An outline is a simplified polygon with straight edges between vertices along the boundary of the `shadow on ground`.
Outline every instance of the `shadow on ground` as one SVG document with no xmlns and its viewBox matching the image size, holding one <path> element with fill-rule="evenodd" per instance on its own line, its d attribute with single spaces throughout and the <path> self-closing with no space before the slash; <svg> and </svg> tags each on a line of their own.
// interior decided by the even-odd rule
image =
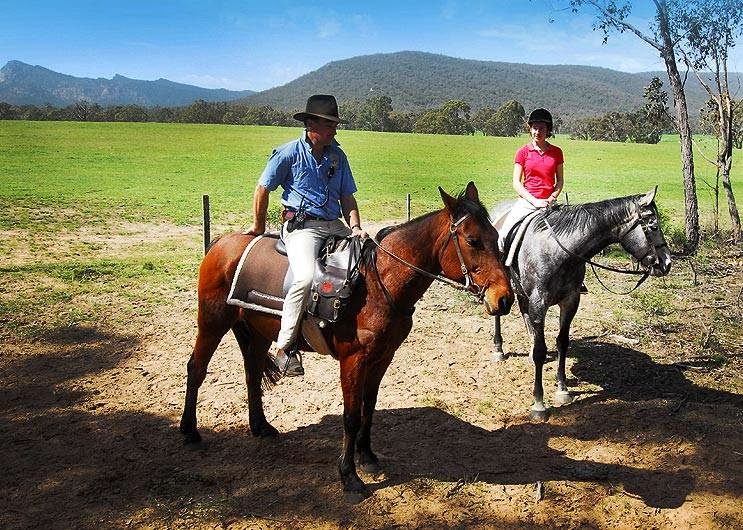
<svg viewBox="0 0 743 530">
<path fill-rule="evenodd" d="M 0 435 L 9 442 L 2 453 L 3 474 L 0 485 L 6 508 L 0 515 L 3 528 L 120 526 L 132 521 L 155 521 L 167 527 L 171 520 L 222 520 L 255 516 L 267 518 L 342 523 L 349 521 L 353 514 L 343 499 L 336 469 L 342 434 L 342 417 L 327 415 L 319 422 L 266 440 L 250 437 L 246 426 L 218 432 L 202 431 L 205 443 L 197 449 L 184 448 L 178 428 L 169 419 L 143 411 L 118 410 L 108 413 L 95 409 L 95 397 L 73 381 L 114 368 L 136 344 L 134 338 L 88 331 L 71 350 L 65 347 L 70 337 L 48 336 L 49 353 L 28 358 L 19 356 L 3 360 Z M 653 508 L 679 507 L 695 486 L 696 470 L 669 453 L 655 469 L 572 459 L 549 445 L 554 437 L 570 437 L 582 440 L 625 441 L 639 431 L 660 441 L 676 436 L 692 440 L 703 454 L 710 455 L 726 442 L 739 444 L 739 427 L 733 422 L 742 402 L 739 396 L 695 388 L 678 370 L 655 364 L 642 353 L 606 343 L 578 344 L 574 375 L 602 386 L 605 392 L 559 410 L 553 423 L 516 422 L 492 432 L 432 407 L 380 410 L 375 417 L 374 446 L 387 470 L 386 479 L 371 486 L 372 492 L 423 477 L 447 483 L 470 477 L 489 484 L 529 484 L 540 480 L 618 484 Z M 726 476 L 719 489 L 730 495 L 742 495 L 740 463 L 719 468 L 719 459 L 708 464 Z M 691 411 L 674 406 L 682 398 L 699 405 Z M 707 403 L 728 404 L 728 408 L 705 407 Z"/>
</svg>

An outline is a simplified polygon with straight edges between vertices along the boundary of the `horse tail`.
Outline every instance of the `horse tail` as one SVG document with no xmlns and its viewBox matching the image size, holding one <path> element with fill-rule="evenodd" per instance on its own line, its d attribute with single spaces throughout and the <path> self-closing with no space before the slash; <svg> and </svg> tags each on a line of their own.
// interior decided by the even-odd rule
<svg viewBox="0 0 743 530">
<path fill-rule="evenodd" d="M 240 320 L 231 327 L 234 333 L 244 355 L 248 368 L 249 374 L 259 373 L 261 377 L 261 388 L 265 391 L 269 390 L 280 380 L 282 375 L 279 369 L 269 355 L 268 350 L 260 351 L 262 348 L 254 348 L 250 346 L 250 331 L 247 325 L 244 321 Z"/>
</svg>

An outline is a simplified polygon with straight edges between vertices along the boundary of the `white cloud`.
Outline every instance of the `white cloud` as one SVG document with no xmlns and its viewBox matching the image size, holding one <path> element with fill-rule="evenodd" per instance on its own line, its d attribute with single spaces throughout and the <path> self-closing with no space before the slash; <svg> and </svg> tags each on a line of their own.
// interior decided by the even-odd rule
<svg viewBox="0 0 743 530">
<path fill-rule="evenodd" d="M 341 28 L 341 24 L 337 20 L 333 19 L 323 19 L 316 22 L 317 32 L 318 37 L 322 39 L 330 38 L 335 36 L 339 33 Z"/>
<path fill-rule="evenodd" d="M 179 82 L 183 83 L 211 89 L 224 88 L 230 90 L 244 90 L 249 88 L 245 81 L 237 80 L 231 78 L 225 77 L 200 74 L 187 74 Z"/>
</svg>

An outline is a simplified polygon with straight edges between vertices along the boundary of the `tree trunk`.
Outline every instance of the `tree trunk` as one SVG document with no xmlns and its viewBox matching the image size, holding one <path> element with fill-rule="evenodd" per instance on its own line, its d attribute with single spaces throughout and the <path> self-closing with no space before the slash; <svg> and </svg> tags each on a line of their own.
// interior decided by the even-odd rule
<svg viewBox="0 0 743 530">
<path fill-rule="evenodd" d="M 692 135 L 689 123 L 688 110 L 683 86 L 676 62 L 673 43 L 671 37 L 667 10 L 663 9 L 666 3 L 661 1 L 658 5 L 658 12 L 659 32 L 663 42 L 661 53 L 666 65 L 675 103 L 677 122 L 680 136 L 685 202 L 685 231 L 687 240 L 684 249 L 684 254 L 692 254 L 696 252 L 700 240 L 698 205 L 695 180 L 692 144 Z"/>
<path fill-rule="evenodd" d="M 721 99 L 720 111 L 721 137 L 723 140 L 723 147 L 720 151 L 720 157 L 719 161 L 722 172 L 722 183 L 725 190 L 731 222 L 732 234 L 732 243 L 737 244 L 743 242 L 743 236 L 741 232 L 741 223 L 730 179 L 730 173 L 732 165 L 733 153 L 732 105 L 729 96 Z"/>
</svg>

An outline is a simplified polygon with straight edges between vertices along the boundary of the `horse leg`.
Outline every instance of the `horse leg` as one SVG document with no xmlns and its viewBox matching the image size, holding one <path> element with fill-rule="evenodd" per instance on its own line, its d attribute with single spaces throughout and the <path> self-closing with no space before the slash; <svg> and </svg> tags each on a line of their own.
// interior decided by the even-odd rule
<svg viewBox="0 0 743 530">
<path fill-rule="evenodd" d="M 375 372 L 367 377 L 363 398 L 361 424 L 356 446 L 356 450 L 358 457 L 358 463 L 365 472 L 371 474 L 377 474 L 382 471 L 377 457 L 371 449 L 371 434 L 372 420 L 376 405 L 379 388 L 383 376 L 392 359 L 391 354 Z"/>
<path fill-rule="evenodd" d="M 184 444 L 196 443 L 201 441 L 201 437 L 197 429 L 196 406 L 199 389 L 205 379 L 208 365 L 214 353 L 222 338 L 229 328 L 225 325 L 211 329 L 207 329 L 200 319 L 198 332 L 195 345 L 187 366 L 187 385 L 185 403 L 180 425 L 180 431 L 184 434 Z"/>
<path fill-rule="evenodd" d="M 504 361 L 507 357 L 504 353 L 502 348 L 503 340 L 502 340 L 500 316 L 496 315 L 493 342 L 494 340 L 494 346 L 493 361 Z M 529 299 L 522 295 L 517 295 L 517 299 L 520 311 L 525 324 L 526 330 L 533 342 L 534 334 L 534 330 L 529 318 Z"/>
<path fill-rule="evenodd" d="M 264 365 L 268 358 L 267 353 L 270 347 L 270 341 L 255 333 L 251 335 L 248 328 L 244 322 L 237 322 L 232 328 L 233 332 L 241 350 L 244 365 L 248 397 L 249 424 L 252 435 L 258 437 L 277 436 L 278 432 L 266 419 L 263 408 L 261 383 Z"/>
<path fill-rule="evenodd" d="M 496 315 L 494 318 L 494 333 L 493 337 L 494 347 L 494 351 L 492 357 L 494 361 L 506 361 L 506 356 L 503 351 L 503 342 L 501 330 L 501 324 L 500 315 Z"/>
<path fill-rule="evenodd" d="M 533 344 L 531 356 L 535 370 L 534 386 L 533 390 L 534 402 L 531 409 L 530 417 L 535 420 L 547 421 L 549 417 L 549 412 L 544 405 L 543 398 L 543 389 L 542 376 L 543 366 L 546 358 L 547 350 L 544 334 L 544 318 L 547 311 L 542 302 L 536 304 L 532 303 L 529 309 L 529 319 L 533 333 Z"/>
<path fill-rule="evenodd" d="M 343 421 L 344 429 L 344 434 L 342 451 L 339 461 L 339 472 L 344 491 L 362 497 L 368 496 L 367 488 L 357 473 L 354 460 L 355 446 L 361 423 L 362 390 L 365 386 L 363 379 L 365 375 L 362 370 L 362 354 L 356 354 L 341 358 L 340 366 L 341 376 L 341 381 L 344 403 Z"/>
<path fill-rule="evenodd" d="M 569 404 L 573 399 L 568 390 L 565 371 L 566 357 L 570 342 L 569 334 L 572 321 L 577 312 L 580 300 L 579 292 L 566 298 L 559 304 L 560 308 L 560 331 L 557 338 L 558 366 L 556 376 L 557 386 L 557 390 L 555 394 L 555 401 L 560 404 Z"/>
</svg>

